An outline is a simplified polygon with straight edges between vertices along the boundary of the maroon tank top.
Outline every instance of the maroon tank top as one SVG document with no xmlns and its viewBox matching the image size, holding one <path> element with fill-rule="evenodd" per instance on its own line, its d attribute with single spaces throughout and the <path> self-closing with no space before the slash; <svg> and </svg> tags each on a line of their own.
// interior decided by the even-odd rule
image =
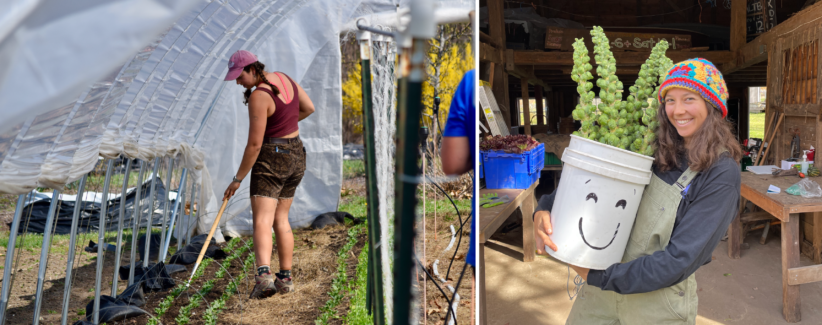
<svg viewBox="0 0 822 325">
<path fill-rule="evenodd" d="M 298 130 L 299 110 L 299 97 L 296 84 L 286 75 L 294 90 L 293 98 L 290 94 L 290 92 L 286 86 L 281 73 L 274 73 L 280 78 L 286 99 L 291 98 L 291 100 L 287 103 L 284 102 L 270 90 L 258 86 L 255 90 L 260 90 L 268 93 L 273 99 L 276 106 L 274 114 L 267 118 L 265 133 L 265 137 L 279 138 Z"/>
</svg>

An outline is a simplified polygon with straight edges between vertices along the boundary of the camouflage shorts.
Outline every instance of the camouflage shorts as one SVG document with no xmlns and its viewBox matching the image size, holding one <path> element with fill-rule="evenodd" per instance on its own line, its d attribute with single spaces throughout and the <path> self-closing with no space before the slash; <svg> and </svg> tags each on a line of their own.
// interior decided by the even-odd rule
<svg viewBox="0 0 822 325">
<path fill-rule="evenodd" d="M 304 175 L 306 167 L 306 153 L 301 141 L 299 140 L 286 144 L 280 144 L 264 143 L 257 159 L 251 171 L 250 190 L 250 195 L 267 197 L 277 199 L 282 198 L 286 199 L 293 198 L 294 194 Z"/>
</svg>

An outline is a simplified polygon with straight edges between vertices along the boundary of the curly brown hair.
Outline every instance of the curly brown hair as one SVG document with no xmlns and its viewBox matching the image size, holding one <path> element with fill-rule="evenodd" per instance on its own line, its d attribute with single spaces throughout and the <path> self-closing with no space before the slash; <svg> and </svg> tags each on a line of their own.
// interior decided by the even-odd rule
<svg viewBox="0 0 822 325">
<path fill-rule="evenodd" d="M 688 159 L 690 169 L 696 171 L 704 171 L 718 161 L 725 148 L 732 159 L 739 164 L 743 151 L 734 134 L 731 122 L 722 117 L 722 112 L 706 101 L 706 107 L 709 111 L 705 120 L 699 129 L 695 132 L 690 141 L 690 150 L 686 149 L 685 142 L 668 118 L 664 102 L 659 105 L 657 117 L 659 124 L 653 144 L 656 149 L 654 159 L 659 171 L 664 172 L 678 167 L 678 158 L 686 154 Z"/>
<path fill-rule="evenodd" d="M 257 85 L 261 82 L 268 84 L 272 89 L 275 96 L 278 96 L 280 93 L 279 89 L 269 82 L 265 76 L 264 64 L 256 60 L 255 62 L 244 67 L 242 71 L 249 72 L 253 72 L 256 77 L 257 75 L 257 80 L 255 80 L 255 85 Z M 251 95 L 252 91 L 251 89 L 247 89 L 244 93 L 244 104 L 248 106 L 248 100 Z"/>
</svg>

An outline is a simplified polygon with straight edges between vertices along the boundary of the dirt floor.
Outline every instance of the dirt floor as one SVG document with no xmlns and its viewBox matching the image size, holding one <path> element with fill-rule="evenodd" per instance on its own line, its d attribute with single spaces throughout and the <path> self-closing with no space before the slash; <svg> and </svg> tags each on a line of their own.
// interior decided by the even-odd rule
<svg viewBox="0 0 822 325">
<path fill-rule="evenodd" d="M 424 272 L 418 272 L 418 283 L 426 282 L 425 288 L 418 286 L 416 290 L 425 291 L 427 299 L 426 307 L 420 311 L 420 324 L 425 324 L 426 320 L 421 315 L 427 315 L 427 323 L 434 324 L 439 324 L 444 321 L 448 310 L 448 299 L 451 299 L 453 294 L 444 285 L 455 286 L 465 265 L 465 259 L 469 246 L 469 220 L 462 231 L 462 238 L 457 246 L 460 233 L 456 232 L 456 238 L 450 250 L 444 251 L 451 240 L 451 233 L 450 226 L 454 226 L 455 231 L 459 231 L 459 223 L 456 212 L 438 213 L 435 223 L 435 214 L 429 211 L 426 215 L 425 247 L 426 255 L 418 254 L 419 259 L 425 264 L 429 273 L 434 277 L 433 265 L 434 261 L 439 260 L 437 267 L 440 277 L 447 280 L 445 284 L 437 280 L 437 282 L 448 295 L 447 299 L 430 279 L 426 281 Z M 457 292 L 461 296 L 457 309 L 457 324 L 469 324 L 472 319 L 471 314 L 475 291 L 472 285 L 475 281 L 474 270 L 469 264 L 466 270 Z M 470 211 L 461 211 L 463 221 L 470 215 Z M 417 248 L 418 252 L 422 250 L 422 242 L 418 241 Z M 449 264 L 454 256 L 453 262 L 448 273 Z M 439 195 L 439 200 L 444 196 Z M 448 211 L 454 211 L 451 207 Z M 432 194 L 429 198 L 434 198 Z"/>
<path fill-rule="evenodd" d="M 770 236 L 766 245 L 759 245 L 760 230 L 749 233 L 744 243 L 741 259 L 731 260 L 727 254 L 727 243 L 723 240 L 714 251 L 712 262 L 702 267 L 696 272 L 699 302 L 696 324 L 703 325 L 727 324 L 766 325 L 787 323 L 782 316 L 781 249 L 779 235 Z M 564 324 L 574 301 L 569 296 L 567 289 L 574 289 L 573 283 L 566 285 L 576 274 L 562 263 L 550 257 L 540 256 L 533 262 L 524 264 L 521 260 L 521 227 L 511 229 L 508 233 L 497 232 L 486 246 L 485 255 L 488 324 L 496 325 L 515 324 Z M 801 285 L 801 302 L 802 324 L 818 324 L 822 316 L 822 282 Z M 813 265 L 812 261 L 803 255 L 800 260 L 802 266 Z"/>
<path fill-rule="evenodd" d="M 320 309 L 329 299 L 328 293 L 335 273 L 337 253 L 347 240 L 347 226 L 333 226 L 320 230 L 295 230 L 294 268 L 295 292 L 288 295 L 278 295 L 262 300 L 249 300 L 248 296 L 254 284 L 253 274 L 249 274 L 239 291 L 226 303 L 226 307 L 219 315 L 219 324 L 313 324 L 320 314 Z M 459 230 L 457 215 L 448 203 L 448 212 L 439 212 L 436 217 L 436 228 L 434 213 L 428 212 L 426 222 L 425 264 L 431 273 L 433 261 L 439 259 L 438 270 L 444 278 L 456 247 L 456 256 L 446 283 L 454 287 L 465 264 L 464 260 L 469 246 L 467 223 L 460 243 L 455 242 L 450 251 L 444 252 L 451 239 L 450 225 Z M 17 250 L 14 284 L 10 296 L 7 324 L 30 324 L 32 320 L 40 251 L 37 247 Z M 40 324 L 59 324 L 62 305 L 67 263 L 68 239 L 55 239 L 51 246 L 44 287 L 44 299 L 41 309 Z M 76 263 L 73 269 L 71 298 L 68 320 L 74 322 L 85 317 L 85 307 L 94 298 L 96 255 L 84 252 L 83 247 L 91 240 L 97 241 L 97 233 L 85 233 L 78 237 Z M 443 323 L 447 310 L 447 300 L 430 280 L 425 281 L 424 272 L 419 272 L 419 283 L 426 283 L 427 305 L 420 312 L 420 323 Z M 471 318 L 474 276 L 470 266 L 457 290 L 461 297 L 458 307 L 457 318 L 459 324 L 467 324 Z M 204 275 L 192 284 L 191 289 L 179 296 L 161 319 L 163 324 L 173 324 L 180 308 L 188 304 L 188 297 L 218 270 L 220 263 L 211 263 L 205 270 Z M 194 309 L 191 318 L 193 324 L 200 324 L 208 302 L 219 298 L 231 278 L 227 275 L 217 283 L 198 308 Z M 343 181 L 342 204 L 352 200 L 357 196 L 365 196 L 364 177 L 353 177 Z M 0 199 L 0 231 L 9 231 L 6 222 L 11 222 L 16 196 L 3 195 Z M 354 282 L 357 260 L 367 238 L 363 231 L 347 258 L 349 282 Z M 104 260 L 101 295 L 109 295 L 114 272 L 113 265 L 114 253 L 107 253 Z M 140 307 L 152 314 L 167 292 L 146 293 L 147 305 Z M 336 309 L 339 317 L 344 317 L 348 313 L 350 295 L 346 295 Z M 235 276 L 241 271 L 241 263 L 250 252 L 233 261 L 228 273 Z M 148 315 L 121 321 L 113 324 L 144 324 L 149 320 Z M 192 265 L 187 272 L 172 274 L 173 281 L 180 283 L 188 280 Z M 128 265 L 130 253 L 127 248 L 122 254 L 121 265 Z M 461 196 L 462 188 L 445 188 L 451 195 Z M 5 261 L 5 247 L 0 247 L 0 266 Z M 128 281 L 118 281 L 118 291 L 124 290 Z M 272 256 L 273 271 L 277 264 L 276 246 Z M 342 319 L 332 319 L 329 324 L 342 324 Z M 422 241 L 418 241 L 418 251 L 422 251 Z M 462 211 L 463 221 L 469 212 Z M 106 242 L 113 243 L 115 239 L 107 238 Z M 434 198 L 429 189 L 429 200 Z M 438 199 L 444 199 L 440 193 Z"/>
<path fill-rule="evenodd" d="M 14 284 L 11 290 L 7 314 L 7 324 L 30 324 L 33 320 L 34 294 L 36 290 L 37 275 L 40 262 L 40 247 L 36 249 L 17 249 L 15 257 L 15 272 L 13 276 Z M 68 317 L 72 321 L 82 318 L 85 313 L 86 304 L 94 298 L 97 256 L 83 251 L 89 240 L 97 241 L 97 233 L 86 233 L 78 236 L 78 245 L 75 257 L 75 266 L 72 272 L 72 286 Z M 63 243 L 53 241 L 44 281 L 43 294 L 44 300 L 40 311 L 41 323 L 50 324 L 59 324 L 61 315 L 64 287 L 66 279 L 66 269 L 68 257 L 68 239 Z M 101 281 L 101 294 L 110 295 L 112 281 L 114 273 L 114 252 L 106 252 Z M 129 265 L 128 258 L 131 253 L 127 250 L 122 254 L 121 265 Z M 6 247 L 1 247 L 0 264 L 5 263 L 5 256 Z M 118 287 L 121 291 L 126 288 L 127 281 L 118 281 Z"/>
<path fill-rule="evenodd" d="M 336 255 L 347 239 L 347 226 L 330 226 L 320 230 L 294 230 L 295 242 L 293 275 L 295 282 L 295 292 L 286 296 L 278 295 L 262 300 L 249 300 L 248 296 L 254 285 L 253 270 L 239 290 L 226 305 L 220 316 L 219 324 L 313 324 L 319 313 L 319 307 L 326 303 L 336 265 Z M 7 324 L 30 324 L 32 320 L 39 254 L 39 250 L 21 250 L 14 285 L 10 297 Z M 51 251 L 44 287 L 44 300 L 41 310 L 41 324 L 59 324 L 63 298 L 67 250 L 64 252 Z M 71 323 L 84 317 L 86 304 L 94 299 L 96 255 L 80 251 L 77 255 L 77 266 L 73 271 L 71 299 L 68 317 Z M 188 304 L 188 297 L 206 281 L 211 279 L 220 266 L 219 262 L 212 262 L 201 277 L 191 285 L 192 289 L 180 295 L 161 319 L 163 324 L 173 324 L 180 308 Z M 104 262 L 101 294 L 110 295 L 114 253 L 108 253 Z M 365 234 L 361 234 L 350 255 L 348 273 L 351 281 L 355 277 L 356 259 L 366 240 Z M 141 308 L 152 313 L 168 292 L 146 293 L 147 304 Z M 217 281 L 212 291 L 205 297 L 205 301 L 211 301 L 220 297 L 231 278 L 227 275 L 222 279 Z M 233 260 L 228 274 L 235 276 L 242 270 L 242 262 L 248 254 L 254 254 L 252 249 L 240 258 Z M 202 302 L 200 306 L 192 311 L 191 324 L 202 324 L 202 319 L 195 316 L 203 314 L 208 305 Z M 149 316 L 141 316 L 113 324 L 145 324 Z M 172 274 L 175 283 L 183 283 L 189 279 L 191 264 L 188 272 Z M 347 300 L 341 303 L 338 311 L 341 316 L 347 314 L 348 306 Z M 122 263 L 127 266 L 129 253 L 127 250 L 123 255 Z M 126 281 L 118 281 L 119 291 L 126 288 Z M 276 248 L 272 256 L 272 265 L 277 265 Z M 84 234 L 90 239 L 96 240 L 97 234 Z M 59 247 L 59 242 L 51 247 Z M 0 253 L 6 252 L 3 246 Z M 341 322 L 332 320 L 332 324 Z"/>
<path fill-rule="evenodd" d="M 347 229 L 343 226 L 334 226 L 318 230 L 295 231 L 295 245 L 292 274 L 296 290 L 288 295 L 279 294 L 262 300 L 249 300 L 248 296 L 254 284 L 254 277 L 250 275 L 245 286 L 226 303 L 226 308 L 220 315 L 220 324 L 313 324 L 320 314 L 319 308 L 323 306 L 329 298 L 328 294 L 336 267 L 337 253 L 347 240 Z M 367 238 L 362 232 L 347 259 L 349 281 L 354 281 L 358 255 L 363 247 Z M 345 316 L 348 310 L 348 296 L 339 304 L 338 315 Z M 272 266 L 277 264 L 276 248 L 271 261 Z M 331 320 L 328 324 L 342 324 L 342 320 Z"/>
</svg>

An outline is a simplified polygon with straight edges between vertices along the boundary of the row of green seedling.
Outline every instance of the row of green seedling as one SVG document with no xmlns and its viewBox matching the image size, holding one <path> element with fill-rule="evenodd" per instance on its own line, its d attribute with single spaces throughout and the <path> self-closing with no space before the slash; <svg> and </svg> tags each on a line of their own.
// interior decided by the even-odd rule
<svg viewBox="0 0 822 325">
<path fill-rule="evenodd" d="M 170 291 L 166 297 L 155 309 L 155 317 L 149 320 L 148 324 L 153 325 L 159 324 L 159 318 L 163 316 L 176 298 L 187 289 L 186 283 L 181 283 Z M 203 274 L 204 270 L 214 259 L 208 258 L 202 261 L 197 271 L 191 279 L 192 282 L 198 278 Z M 226 248 L 228 250 L 232 250 L 235 245 L 240 242 L 240 238 L 237 237 L 228 242 Z"/>
<path fill-rule="evenodd" d="M 355 283 L 351 286 L 353 292 L 350 301 L 349 311 L 346 317 L 346 324 L 353 325 L 365 325 L 373 323 L 372 316 L 368 312 L 368 308 L 366 305 L 367 271 L 368 265 L 368 251 L 369 247 L 367 241 L 358 257 L 358 263 L 356 269 L 356 274 L 357 278 Z"/>
<path fill-rule="evenodd" d="M 244 262 L 242 268 L 242 273 L 234 279 L 234 281 L 230 282 L 220 298 L 212 302 L 206 311 L 203 317 L 206 325 L 215 325 L 218 319 L 218 315 L 225 307 L 226 302 L 235 294 L 238 292 L 238 288 L 241 283 L 245 279 L 255 260 L 255 255 L 250 253 Z"/>
<path fill-rule="evenodd" d="M 320 308 L 321 314 L 315 322 L 315 324 L 327 324 L 330 319 L 336 319 L 340 317 L 337 314 L 336 308 L 340 303 L 345 295 L 345 292 L 350 290 L 346 272 L 347 265 L 346 261 L 348 252 L 353 248 L 357 241 L 356 237 L 362 228 L 362 224 L 348 229 L 348 240 L 338 253 L 337 260 L 337 272 L 335 277 L 332 281 L 331 288 L 329 292 L 329 299 L 324 306 Z"/>
<path fill-rule="evenodd" d="M 233 253 L 221 264 L 221 268 L 216 272 L 214 278 L 205 282 L 199 291 L 193 295 L 189 297 L 189 304 L 181 308 L 179 313 L 175 320 L 177 324 L 188 324 L 190 321 L 191 310 L 198 307 L 205 296 L 207 294 L 212 290 L 215 282 L 225 276 L 232 260 L 241 256 L 246 250 L 250 249 L 253 242 L 250 241 L 243 245 L 239 251 Z"/>
</svg>

